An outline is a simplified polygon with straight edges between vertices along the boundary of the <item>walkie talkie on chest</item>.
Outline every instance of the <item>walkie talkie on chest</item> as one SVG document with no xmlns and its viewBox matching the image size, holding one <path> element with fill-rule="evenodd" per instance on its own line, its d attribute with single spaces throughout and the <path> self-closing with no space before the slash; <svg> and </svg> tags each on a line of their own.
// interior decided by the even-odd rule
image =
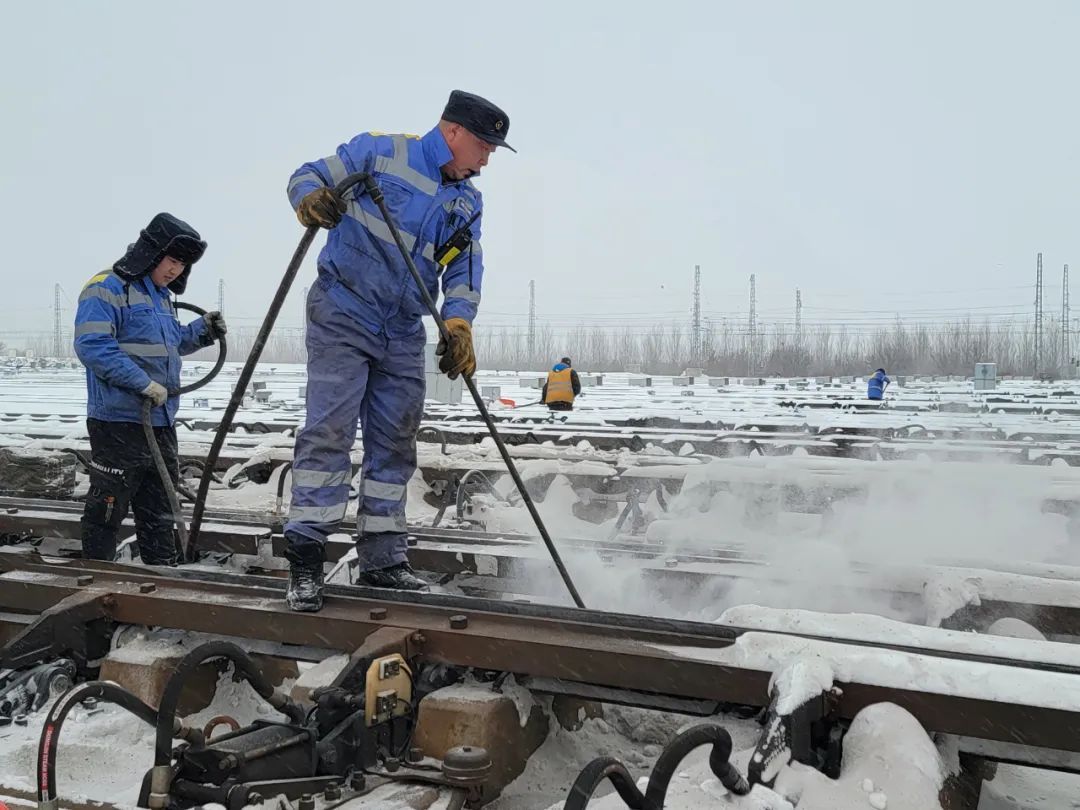
<svg viewBox="0 0 1080 810">
<path fill-rule="evenodd" d="M 435 260 L 442 268 L 446 267 L 466 249 L 470 247 L 472 240 L 471 227 L 482 212 L 478 210 L 441 245 L 437 249 L 434 255 Z"/>
</svg>

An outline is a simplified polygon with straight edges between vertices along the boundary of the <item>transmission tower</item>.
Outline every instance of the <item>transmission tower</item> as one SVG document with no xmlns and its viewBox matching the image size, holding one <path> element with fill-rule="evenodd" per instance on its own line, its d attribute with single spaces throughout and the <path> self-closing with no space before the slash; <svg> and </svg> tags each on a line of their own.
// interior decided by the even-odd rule
<svg viewBox="0 0 1080 810">
<path fill-rule="evenodd" d="M 219 279 L 218 290 L 218 310 L 223 316 L 225 313 L 225 284 L 224 279 Z"/>
<path fill-rule="evenodd" d="M 1039 375 L 1042 363 L 1043 323 L 1043 275 L 1042 252 L 1037 254 L 1037 273 L 1035 307 L 1034 340 L 1034 377 Z"/>
<path fill-rule="evenodd" d="M 1063 270 L 1062 303 L 1061 326 L 1061 343 L 1060 360 L 1059 365 L 1063 367 L 1070 363 L 1069 348 L 1069 313 L 1070 309 L 1069 298 L 1068 265 L 1065 264 Z"/>
<path fill-rule="evenodd" d="M 63 331 L 62 330 L 62 307 L 61 303 L 62 289 L 60 283 L 54 284 L 54 324 L 53 347 L 53 356 L 59 358 L 62 356 L 61 351 Z"/>
<path fill-rule="evenodd" d="M 534 360 L 536 355 L 536 347 L 535 342 L 536 338 L 535 329 L 535 281 L 530 279 L 529 286 L 529 309 L 528 322 L 527 345 L 530 362 Z"/>
<path fill-rule="evenodd" d="M 702 352 L 701 296 L 700 291 L 701 274 L 699 265 L 695 265 L 694 278 L 694 285 L 692 301 L 692 315 L 691 348 L 692 361 L 694 365 L 700 364 Z"/>
<path fill-rule="evenodd" d="M 749 319 L 748 342 L 747 371 L 748 376 L 756 370 L 757 345 L 756 293 L 756 275 L 752 273 L 750 277 L 749 296 Z"/>
<path fill-rule="evenodd" d="M 802 335 L 802 307 L 801 290 L 796 287 L 795 320 L 795 335 L 797 341 L 801 341 Z"/>
</svg>

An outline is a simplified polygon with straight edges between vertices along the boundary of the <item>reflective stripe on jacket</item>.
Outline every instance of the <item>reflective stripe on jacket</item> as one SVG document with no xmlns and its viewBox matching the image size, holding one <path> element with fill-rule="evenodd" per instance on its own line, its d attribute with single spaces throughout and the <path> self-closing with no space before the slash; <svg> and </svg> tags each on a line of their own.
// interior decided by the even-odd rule
<svg viewBox="0 0 1080 810">
<path fill-rule="evenodd" d="M 440 130 L 436 127 L 424 136 L 364 133 L 338 148 L 334 155 L 302 165 L 290 178 L 287 194 L 294 210 L 306 195 L 320 187 L 335 186 L 352 172 L 372 172 L 405 243 L 433 299 L 438 296 L 440 266 L 434 260 L 436 249 L 483 207 L 481 193 L 468 181 L 443 181 L 441 169 L 453 156 Z M 347 209 L 339 225 L 331 230 L 317 262 L 320 275 L 329 279 L 326 290 L 336 304 L 371 331 L 394 339 L 412 334 L 421 328 L 421 316 L 426 313 L 421 296 L 376 205 L 356 187 L 346 194 Z M 483 259 L 480 244 L 480 217 L 470 227 L 472 242 L 442 271 L 442 318 L 462 318 L 471 323 L 477 314 L 483 275 Z"/>
<path fill-rule="evenodd" d="M 79 296 L 74 332 L 75 353 L 87 369 L 88 417 L 105 421 L 141 422 L 142 392 L 152 379 L 174 392 L 180 385 L 181 356 L 211 344 L 212 340 L 201 317 L 184 326 L 179 323 L 167 289 L 157 288 L 146 275 L 127 282 L 110 270 L 91 277 Z M 172 425 L 178 406 L 178 396 L 171 396 L 165 405 L 152 410 L 153 426 Z"/>
</svg>

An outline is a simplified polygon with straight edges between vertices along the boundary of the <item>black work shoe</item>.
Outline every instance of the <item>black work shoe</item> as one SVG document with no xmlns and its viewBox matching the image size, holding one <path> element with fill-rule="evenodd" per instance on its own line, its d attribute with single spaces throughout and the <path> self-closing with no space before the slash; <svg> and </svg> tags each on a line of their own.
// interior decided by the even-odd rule
<svg viewBox="0 0 1080 810">
<path fill-rule="evenodd" d="M 290 567 L 290 574 L 286 594 L 286 600 L 288 607 L 294 611 L 311 612 L 319 611 L 323 605 L 323 590 L 324 576 L 322 564 L 312 565 L 303 565 L 292 563 Z"/>
<path fill-rule="evenodd" d="M 427 591 L 430 585 L 415 574 L 407 562 L 403 562 L 387 568 L 360 572 L 357 577 L 356 584 L 371 587 L 411 591 Z"/>
</svg>

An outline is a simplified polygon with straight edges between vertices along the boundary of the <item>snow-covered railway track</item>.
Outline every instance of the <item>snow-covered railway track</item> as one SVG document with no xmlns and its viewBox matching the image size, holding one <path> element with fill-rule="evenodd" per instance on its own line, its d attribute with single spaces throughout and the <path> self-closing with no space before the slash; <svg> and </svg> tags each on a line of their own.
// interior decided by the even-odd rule
<svg viewBox="0 0 1080 810">
<path fill-rule="evenodd" d="M 1026 464 L 1049 464 L 1058 460 L 1070 465 L 1080 465 L 1080 436 L 1072 423 L 1032 420 L 997 426 L 993 420 L 944 418 L 936 413 L 933 418 L 865 420 L 846 412 L 835 421 L 813 424 L 797 419 L 744 418 L 722 423 L 654 425 L 654 418 L 563 422 L 549 419 L 504 418 L 499 431 L 508 445 L 519 447 L 545 444 L 566 449 L 586 443 L 593 449 L 607 452 L 640 451 L 651 446 L 674 454 L 689 451 L 710 457 L 725 458 L 751 455 L 784 456 L 799 451 L 811 456 L 832 458 L 902 460 L 924 457 L 940 460 L 978 460 L 990 456 Z M 0 438 L 38 441 L 48 448 L 87 451 L 82 421 L 38 414 L 0 419 Z M 249 417 L 233 425 L 218 467 L 224 468 L 250 457 L 254 449 L 272 446 L 287 449 L 301 422 L 292 420 L 260 420 Z M 487 427 L 475 417 L 425 421 L 417 440 L 449 447 L 471 446 L 486 439 Z M 182 455 L 192 461 L 204 456 L 218 422 L 206 419 L 180 419 Z"/>
<path fill-rule="evenodd" d="M 925 631 L 917 646 L 864 637 L 825 636 L 742 628 L 551 606 L 511 603 L 442 594 L 410 594 L 329 585 L 326 607 L 318 614 L 293 614 L 283 604 L 279 579 L 196 570 L 152 569 L 100 562 L 43 560 L 27 553 L 0 556 L 0 612 L 24 618 L 0 651 L 0 667 L 26 664 L 60 654 L 73 654 L 84 662 L 93 657 L 115 624 L 144 624 L 303 647 L 314 643 L 332 650 L 400 650 L 423 661 L 514 673 L 536 688 L 568 694 L 596 695 L 644 706 L 679 705 L 683 711 L 708 715 L 731 703 L 764 707 L 770 700 L 770 676 L 796 659 L 815 658 L 832 676 L 817 708 L 837 719 L 850 718 L 863 707 L 884 701 L 899 704 L 915 715 L 929 731 L 951 734 L 963 740 L 1008 744 L 1009 759 L 1074 771 L 1080 751 L 1080 654 L 1073 646 L 1015 639 L 956 640 L 948 631 Z"/>
<path fill-rule="evenodd" d="M 984 630 L 1001 618 L 1021 618 L 1048 636 L 1080 636 L 1080 570 L 1066 566 L 1000 563 L 996 569 L 961 559 L 944 559 L 921 566 L 854 563 L 849 570 L 837 571 L 837 585 L 866 604 L 891 605 L 896 612 L 938 622 L 947 627 Z M 658 611 L 698 610 L 737 584 L 773 589 L 801 588 L 797 572 L 770 564 L 746 545 L 667 544 L 618 537 L 605 540 L 562 537 L 557 540 L 561 552 L 583 579 L 596 582 L 609 576 L 622 579 L 655 595 Z M 441 584 L 453 585 L 465 593 L 506 598 L 551 599 L 551 594 L 561 594 L 549 557 L 535 537 L 510 533 L 495 534 L 474 529 L 411 526 L 408 555 L 413 566 Z M 233 567 L 270 576 L 283 574 L 285 545 L 279 518 L 255 512 L 210 510 L 201 536 L 200 550 L 233 558 Z M 16 551 L 29 549 L 43 538 L 42 550 L 70 557 L 78 553 L 81 505 L 75 502 L 0 498 L 0 534 Z M 344 534 L 330 537 L 325 554 L 331 564 L 347 561 L 354 549 L 353 539 Z M 130 520 L 121 531 L 128 536 L 135 530 Z"/>
</svg>

